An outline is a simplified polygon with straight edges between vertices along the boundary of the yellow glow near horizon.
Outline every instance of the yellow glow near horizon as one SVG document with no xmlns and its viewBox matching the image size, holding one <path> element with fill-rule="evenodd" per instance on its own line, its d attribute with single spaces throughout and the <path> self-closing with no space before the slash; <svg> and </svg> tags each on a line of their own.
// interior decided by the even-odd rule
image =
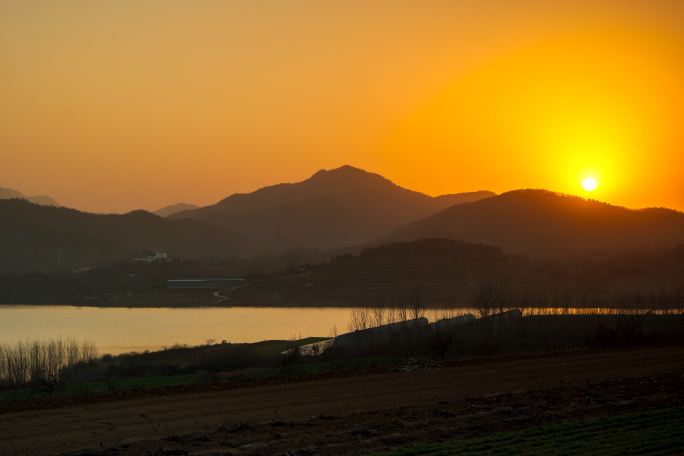
<svg viewBox="0 0 684 456">
<path fill-rule="evenodd" d="M 681 165 L 682 133 L 675 128 L 675 120 L 682 110 L 682 67 L 674 61 L 675 44 L 659 32 L 627 27 L 589 28 L 580 32 L 558 33 L 555 37 L 511 50 L 464 75 L 406 119 L 397 130 L 396 137 L 387 150 L 394 157 L 400 149 L 407 166 L 406 181 L 411 182 L 409 174 L 421 161 L 421 169 L 436 161 L 441 169 L 468 170 L 466 179 L 471 182 L 486 181 L 505 182 L 508 188 L 540 187 L 567 193 L 577 193 L 579 181 L 590 175 L 597 181 L 591 190 L 600 200 L 635 207 L 655 204 L 649 195 L 678 186 L 673 169 L 663 170 L 667 163 Z M 415 158 L 411 156 L 415 150 L 423 151 Z"/>
<path fill-rule="evenodd" d="M 303 180 L 319 169 L 349 164 L 382 174 L 402 186 L 433 195 L 483 189 L 501 192 L 521 188 L 544 188 L 565 193 L 582 193 L 577 182 L 590 175 L 600 183 L 591 197 L 631 207 L 654 205 L 684 209 L 684 40 L 684 1 L 673 0 L 641 2 L 572 0 L 565 2 L 486 0 L 407 2 L 279 1 L 105 2 L 55 0 L 48 2 L 0 2 L 0 186 L 14 187 L 26 194 L 49 194 L 65 205 L 94 211 L 121 211 L 141 208 L 154 209 L 181 201 L 209 205 L 234 192 L 248 192 L 265 185 Z"/>
<path fill-rule="evenodd" d="M 588 177 L 584 178 L 582 182 L 582 186 L 587 192 L 591 192 L 595 190 L 598 186 L 598 184 L 597 180 L 593 177 Z"/>
</svg>

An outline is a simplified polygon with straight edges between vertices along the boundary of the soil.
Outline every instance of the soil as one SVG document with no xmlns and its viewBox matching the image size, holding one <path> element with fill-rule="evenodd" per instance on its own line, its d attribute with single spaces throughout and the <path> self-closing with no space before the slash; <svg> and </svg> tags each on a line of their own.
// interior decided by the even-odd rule
<svg viewBox="0 0 684 456">
<path fill-rule="evenodd" d="M 357 454 L 363 450 L 378 451 L 422 441 L 433 441 L 478 435 L 571 418 L 611 414 L 638 409 L 684 404 L 684 348 L 659 348 L 570 354 L 379 374 L 203 392 L 186 392 L 106 402 L 78 404 L 42 410 L 31 410 L 0 413 L 0 455 L 42 454 L 155 455 L 270 455 Z"/>
</svg>

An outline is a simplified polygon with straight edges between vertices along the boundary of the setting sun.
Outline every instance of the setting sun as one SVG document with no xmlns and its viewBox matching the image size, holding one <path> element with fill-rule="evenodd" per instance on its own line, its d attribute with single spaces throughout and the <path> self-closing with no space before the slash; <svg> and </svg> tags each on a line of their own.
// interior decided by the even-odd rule
<svg viewBox="0 0 684 456">
<path fill-rule="evenodd" d="M 465 452 L 565 454 L 684 453 L 684 136 L 684 0 L 498 0 L 422 1 L 276 0 L 184 1 L 0 0 L 0 423 L 0 454 L 116 454 L 207 454 L 229 448 L 261 454 L 455 454 Z M 231 414 L 217 415 L 217 404 Z"/>
<path fill-rule="evenodd" d="M 582 182 L 582 186 L 585 190 L 589 192 L 593 191 L 598 187 L 598 183 L 596 179 L 593 177 L 586 177 Z"/>
</svg>

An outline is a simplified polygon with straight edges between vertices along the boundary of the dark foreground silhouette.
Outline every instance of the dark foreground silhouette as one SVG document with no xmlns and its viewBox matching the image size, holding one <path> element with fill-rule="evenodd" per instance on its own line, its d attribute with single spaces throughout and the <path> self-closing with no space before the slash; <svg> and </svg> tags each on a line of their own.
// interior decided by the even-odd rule
<svg viewBox="0 0 684 456">
<path fill-rule="evenodd" d="M 621 421 L 638 422 L 630 413 L 652 410 L 664 411 L 653 419 L 662 425 L 640 442 L 647 446 L 671 429 L 681 418 L 672 408 L 682 406 L 683 397 L 680 383 L 684 370 L 682 348 L 651 349 L 588 352 L 485 362 L 462 363 L 451 367 L 286 383 L 200 392 L 180 391 L 128 400 L 81 405 L 76 401 L 68 406 L 38 411 L 0 413 L 0 454 L 53 454 L 63 452 L 78 454 L 267 454 L 357 454 L 362 450 L 382 451 L 427 442 L 462 442 L 467 438 L 538 426 L 543 423 L 568 423 L 567 429 L 577 428 L 576 420 L 591 417 L 614 417 L 607 423 L 598 423 L 619 443 L 619 435 L 615 430 Z M 671 440 L 669 445 L 682 445 L 676 440 Z"/>
</svg>

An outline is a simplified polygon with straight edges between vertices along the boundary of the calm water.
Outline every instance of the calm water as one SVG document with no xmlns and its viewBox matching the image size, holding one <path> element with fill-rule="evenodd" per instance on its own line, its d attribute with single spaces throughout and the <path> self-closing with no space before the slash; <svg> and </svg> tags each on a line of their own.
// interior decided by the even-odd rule
<svg viewBox="0 0 684 456">
<path fill-rule="evenodd" d="M 288 339 L 301 336 L 330 336 L 336 327 L 339 333 L 346 332 L 351 312 L 350 308 L 264 308 L 244 307 L 220 308 L 109 308 L 59 306 L 0 306 L 0 344 L 11 343 L 26 339 L 47 338 L 70 338 L 95 342 L 100 353 L 119 353 L 132 351 L 153 350 L 178 344 L 198 345 L 210 340 L 236 342 L 253 342 L 270 339 Z"/>
<path fill-rule="evenodd" d="M 159 349 L 177 344 L 198 345 L 208 341 L 251 342 L 272 339 L 287 339 L 311 336 L 331 336 L 335 331 L 340 334 L 348 331 L 352 308 L 276 308 L 270 307 L 194 308 L 108 308 L 61 306 L 0 306 L 0 344 L 14 343 L 20 340 L 48 338 L 70 338 L 94 342 L 100 353 L 117 353 Z M 429 310 L 424 314 L 431 322 L 446 316 L 456 316 L 467 312 L 476 313 L 475 309 L 452 309 L 448 310 Z M 597 313 L 616 312 L 609 309 L 570 309 L 570 313 Z M 561 313 L 562 309 L 528 309 L 525 313 Z"/>
</svg>

